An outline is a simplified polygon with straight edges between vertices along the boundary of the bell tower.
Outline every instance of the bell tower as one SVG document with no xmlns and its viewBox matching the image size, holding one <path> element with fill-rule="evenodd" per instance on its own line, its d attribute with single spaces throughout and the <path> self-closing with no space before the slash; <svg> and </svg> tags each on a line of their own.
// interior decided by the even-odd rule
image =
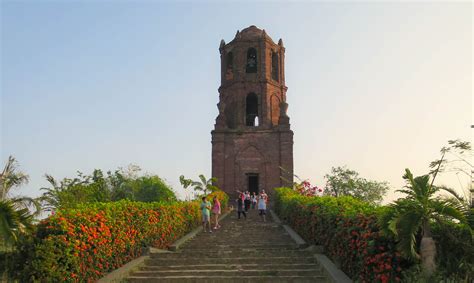
<svg viewBox="0 0 474 283">
<path fill-rule="evenodd" d="M 284 68 L 285 50 L 281 38 L 276 45 L 265 31 L 253 25 L 236 33 L 235 38 L 227 44 L 222 39 L 219 48 L 221 60 L 221 85 L 219 89 L 219 101 L 218 106 L 219 112 L 212 135 L 212 176 L 218 178 L 218 187 L 234 196 L 235 190 L 257 192 L 263 189 L 270 195 L 274 188 L 293 184 L 293 133 L 290 128 L 289 118 L 287 114 L 285 75 Z"/>
</svg>

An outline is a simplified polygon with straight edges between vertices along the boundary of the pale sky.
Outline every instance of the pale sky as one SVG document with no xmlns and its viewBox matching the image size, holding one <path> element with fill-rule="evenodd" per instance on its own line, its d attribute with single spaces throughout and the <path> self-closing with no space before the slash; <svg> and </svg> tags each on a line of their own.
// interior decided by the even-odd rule
<svg viewBox="0 0 474 283">
<path fill-rule="evenodd" d="M 10 153 L 20 161 L 21 169 L 30 175 L 31 182 L 20 190 L 26 195 L 39 196 L 39 188 L 46 185 L 44 174 L 48 173 L 58 178 L 73 177 L 77 170 L 89 173 L 95 168 L 111 170 L 133 163 L 165 179 L 182 195 L 178 179 L 181 174 L 194 178 L 201 173 L 211 176 L 211 135 L 217 110 L 220 65 L 219 40 L 231 41 L 237 31 L 252 25 L 262 28 L 276 41 L 282 37 L 286 48 L 286 73 L 288 113 L 294 134 L 294 153 L 295 173 L 317 185 L 324 185 L 323 177 L 333 166 L 346 165 L 366 178 L 389 182 L 394 190 L 403 187 L 402 175 L 407 166 L 416 175 L 427 174 L 429 162 L 439 157 L 439 149 L 450 139 L 472 140 L 473 109 L 472 90 L 472 4 L 468 2 L 296 2 L 234 2 L 88 1 L 1 1 L 1 154 L 2 166 Z M 438 180 L 442 183 L 460 189 L 458 177 L 446 175 Z M 469 179 L 465 178 L 460 181 L 466 187 Z M 395 198 L 391 192 L 385 202 Z"/>
</svg>

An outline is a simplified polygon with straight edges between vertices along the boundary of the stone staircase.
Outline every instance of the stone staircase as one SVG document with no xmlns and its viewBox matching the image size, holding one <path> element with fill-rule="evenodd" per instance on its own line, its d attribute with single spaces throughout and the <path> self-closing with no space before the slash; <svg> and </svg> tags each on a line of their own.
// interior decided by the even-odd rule
<svg viewBox="0 0 474 283">
<path fill-rule="evenodd" d="M 131 273 L 128 278 L 128 282 L 329 282 L 322 269 L 311 252 L 299 248 L 285 230 L 268 215 L 265 223 L 259 218 L 257 210 L 251 210 L 247 215 L 247 219 L 238 219 L 234 211 L 221 222 L 222 227 L 212 233 L 201 232 L 195 237 L 183 245 L 177 252 L 161 253 L 151 253 L 150 257 L 140 269 Z"/>
</svg>

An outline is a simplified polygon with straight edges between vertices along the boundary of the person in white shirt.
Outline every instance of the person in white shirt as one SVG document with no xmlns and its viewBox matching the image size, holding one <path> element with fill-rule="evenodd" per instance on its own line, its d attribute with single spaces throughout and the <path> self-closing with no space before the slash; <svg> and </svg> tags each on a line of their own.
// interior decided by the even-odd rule
<svg viewBox="0 0 474 283">
<path fill-rule="evenodd" d="M 268 204 L 268 196 L 265 192 L 265 190 L 262 190 L 260 194 L 264 197 L 266 203 Z"/>
<path fill-rule="evenodd" d="M 266 222 L 266 209 L 267 203 L 266 205 L 266 200 L 263 194 L 260 194 L 258 197 L 258 208 L 260 217 L 263 219 L 263 222 Z"/>
<path fill-rule="evenodd" d="M 257 204 L 258 198 L 258 197 L 254 191 L 252 195 L 251 194 L 252 209 L 255 209 Z"/>
</svg>

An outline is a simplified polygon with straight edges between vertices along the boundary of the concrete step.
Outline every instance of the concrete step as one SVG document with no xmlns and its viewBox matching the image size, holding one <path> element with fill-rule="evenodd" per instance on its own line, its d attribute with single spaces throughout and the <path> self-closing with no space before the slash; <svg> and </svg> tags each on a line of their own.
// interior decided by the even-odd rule
<svg viewBox="0 0 474 283">
<path fill-rule="evenodd" d="M 209 276 L 194 276 L 172 276 L 152 277 L 136 276 L 132 276 L 128 278 L 128 282 L 140 283 L 159 282 L 163 283 L 174 282 L 195 282 L 216 283 L 227 282 L 225 283 L 258 282 L 285 283 L 328 283 L 327 279 L 323 276 L 273 276 L 269 275 L 265 276 L 223 276 L 219 275 Z"/>
<path fill-rule="evenodd" d="M 303 269 L 304 268 L 294 269 L 281 270 L 269 269 L 263 269 L 259 268 L 252 270 L 239 270 L 217 269 L 213 269 L 205 270 L 199 269 L 191 270 L 193 269 L 185 270 L 141 270 L 133 272 L 132 276 L 150 277 L 171 276 L 216 276 L 214 275 L 227 276 L 316 276 L 320 275 L 320 271 L 309 268 Z"/>
<path fill-rule="evenodd" d="M 283 264 L 263 263 L 244 263 L 240 264 L 230 263 L 226 264 L 218 263 L 213 264 L 197 264 L 175 265 L 149 265 L 141 267 L 140 270 L 147 271 L 172 270 L 223 270 L 221 269 L 230 270 L 254 270 L 259 268 L 263 269 L 274 270 L 279 270 L 298 269 L 305 268 L 303 269 L 321 270 L 321 267 L 316 263 L 289 263 Z"/>
<path fill-rule="evenodd" d="M 208 250 L 190 251 L 184 250 L 173 253 L 168 253 L 150 254 L 150 258 L 184 258 L 191 257 L 195 258 L 218 257 L 250 257 L 259 256 L 263 257 L 270 256 L 286 256 L 284 257 L 293 256 L 309 256 L 312 254 L 303 250 L 289 250 L 267 249 L 268 250 L 262 249 L 264 250 Z"/>
<path fill-rule="evenodd" d="M 204 237 L 199 236 L 196 240 L 191 241 L 182 246 L 182 248 L 189 247 L 197 246 L 206 247 L 214 247 L 217 245 L 224 245 L 232 243 L 235 244 L 240 244 L 244 245 L 248 243 L 248 244 L 259 245 L 272 245 L 272 243 L 287 244 L 292 244 L 293 240 L 289 237 L 282 237 L 278 238 L 274 237 L 266 237 L 265 240 L 256 240 L 256 238 L 251 238 L 247 239 L 242 237 L 235 239 L 228 239 L 227 241 L 210 236 Z"/>
<path fill-rule="evenodd" d="M 296 249 L 299 247 L 295 244 L 291 243 L 278 243 L 266 242 L 262 242 L 262 244 L 258 244 L 253 242 L 248 244 L 244 243 L 239 244 L 239 243 L 234 244 L 230 243 L 222 242 L 224 243 L 208 243 L 209 247 L 216 249 L 230 249 L 253 248 L 257 248 L 255 249 L 263 248 L 267 248 L 290 249 Z M 186 244 L 182 247 L 187 250 L 204 249 L 202 243 L 196 242 L 192 243 Z"/>
<path fill-rule="evenodd" d="M 198 246 L 190 246 L 192 247 L 187 246 L 183 249 L 177 251 L 177 252 L 188 253 L 197 253 L 211 251 L 229 251 L 227 250 L 236 251 L 278 251 L 283 252 L 297 250 L 297 247 L 294 246 L 282 245 L 277 246 L 273 245 L 260 245 L 250 246 L 246 245 L 234 246 L 218 245 L 216 246 L 207 248 Z"/>
<path fill-rule="evenodd" d="M 283 246 L 260 245 L 252 247 L 247 246 L 231 247 L 227 247 L 223 246 L 219 247 L 210 247 L 208 248 L 196 246 L 194 247 L 186 247 L 173 253 L 191 253 L 189 254 L 196 253 L 218 253 L 231 251 L 236 252 L 255 252 L 259 251 L 270 252 L 297 252 L 304 251 L 297 248 L 298 247 L 288 246 Z"/>
<path fill-rule="evenodd" d="M 266 263 L 276 264 L 299 263 L 315 263 L 316 259 L 312 256 L 298 256 L 294 257 L 282 256 L 275 257 L 271 256 L 266 256 L 264 257 L 237 257 L 205 258 L 197 258 L 193 257 L 189 258 L 151 258 L 146 260 L 145 263 L 147 266 L 150 265 L 160 266 L 165 265 L 173 265 L 196 264 L 248 264 L 255 263 L 259 264 Z"/>
<path fill-rule="evenodd" d="M 294 242 L 289 236 L 281 237 L 264 236 L 252 237 L 246 237 L 242 236 L 235 238 L 230 237 L 226 240 L 224 239 L 220 239 L 220 236 L 215 234 L 211 235 L 208 234 L 204 235 L 198 235 L 195 239 L 190 241 L 182 246 L 183 247 L 193 246 L 212 247 L 218 245 L 227 245 L 232 244 L 237 245 L 271 245 L 277 243 L 281 245 L 290 244 L 294 244 Z"/>
</svg>

